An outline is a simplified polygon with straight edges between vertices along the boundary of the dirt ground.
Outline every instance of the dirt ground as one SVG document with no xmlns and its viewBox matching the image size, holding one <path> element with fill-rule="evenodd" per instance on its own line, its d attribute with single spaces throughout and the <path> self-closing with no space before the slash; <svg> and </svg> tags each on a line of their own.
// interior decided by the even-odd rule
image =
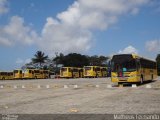
<svg viewBox="0 0 160 120">
<path fill-rule="evenodd" d="M 156 114 L 160 113 L 160 82 L 159 78 L 155 81 L 144 84 L 136 87 L 129 85 L 122 87 L 111 87 L 114 85 L 111 82 L 110 78 L 105 78 L 85 79 L 59 79 L 37 80 L 16 80 L 0 81 L 0 113 L 3 114 L 70 114 L 74 113 L 91 114 L 152 114 L 152 113 Z"/>
</svg>

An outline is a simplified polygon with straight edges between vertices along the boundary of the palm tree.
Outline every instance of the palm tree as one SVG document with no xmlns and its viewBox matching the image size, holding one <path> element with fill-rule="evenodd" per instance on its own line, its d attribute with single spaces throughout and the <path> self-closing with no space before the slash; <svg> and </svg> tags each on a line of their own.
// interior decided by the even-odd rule
<svg viewBox="0 0 160 120">
<path fill-rule="evenodd" d="M 45 54 L 41 51 L 37 51 L 35 55 L 34 54 L 35 58 L 32 58 L 32 62 L 35 63 L 39 63 L 40 65 L 41 68 L 41 64 L 45 62 L 46 59 L 47 61 L 48 57 L 49 56 L 45 56 Z"/>
</svg>

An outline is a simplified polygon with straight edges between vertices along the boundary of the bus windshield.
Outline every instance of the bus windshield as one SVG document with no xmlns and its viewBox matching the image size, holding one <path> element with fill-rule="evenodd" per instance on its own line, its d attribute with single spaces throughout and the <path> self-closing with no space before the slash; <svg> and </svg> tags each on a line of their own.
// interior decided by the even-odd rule
<svg viewBox="0 0 160 120">
<path fill-rule="evenodd" d="M 113 62 L 112 63 L 112 71 L 118 72 L 119 71 L 127 72 L 131 72 L 136 70 L 136 64 L 134 60 L 130 61 L 121 63 Z"/>
<path fill-rule="evenodd" d="M 91 67 L 84 67 L 85 70 L 91 70 Z"/>
<path fill-rule="evenodd" d="M 18 73 L 18 70 L 14 70 L 14 73 Z"/>
<path fill-rule="evenodd" d="M 132 56 L 128 56 L 126 55 L 122 56 L 116 55 L 118 56 L 114 56 L 111 62 L 112 67 L 112 71 L 115 72 L 129 72 L 136 71 L 136 60 L 131 57 Z"/>
<path fill-rule="evenodd" d="M 61 68 L 61 71 L 67 71 L 67 68 Z"/>
<path fill-rule="evenodd" d="M 78 69 L 73 69 L 73 72 L 78 72 Z"/>
<path fill-rule="evenodd" d="M 100 68 L 98 67 L 94 70 L 99 71 L 100 71 Z"/>
</svg>

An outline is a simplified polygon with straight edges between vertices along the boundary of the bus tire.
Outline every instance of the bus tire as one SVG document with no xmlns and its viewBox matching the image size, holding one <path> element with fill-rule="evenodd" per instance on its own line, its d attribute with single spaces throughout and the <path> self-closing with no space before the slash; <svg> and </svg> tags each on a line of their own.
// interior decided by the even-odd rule
<svg viewBox="0 0 160 120">
<path fill-rule="evenodd" d="M 2 80 L 5 80 L 5 77 L 3 77 Z"/>
<path fill-rule="evenodd" d="M 37 79 L 37 76 L 35 76 L 35 79 Z"/>
<path fill-rule="evenodd" d="M 145 83 L 144 82 L 143 76 L 141 74 L 140 83 L 141 84 Z"/>
</svg>

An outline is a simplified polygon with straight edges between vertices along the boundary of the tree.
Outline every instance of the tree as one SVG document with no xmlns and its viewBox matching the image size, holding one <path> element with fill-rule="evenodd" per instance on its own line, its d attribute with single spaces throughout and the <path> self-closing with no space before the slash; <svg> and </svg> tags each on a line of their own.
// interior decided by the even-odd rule
<svg viewBox="0 0 160 120">
<path fill-rule="evenodd" d="M 58 54 L 58 52 L 55 52 L 56 57 L 53 59 L 54 64 L 55 62 L 56 67 L 54 67 L 54 71 L 57 75 L 58 73 L 59 75 L 60 67 L 58 67 L 59 64 L 63 64 L 64 59 L 64 55 L 62 53 Z"/>
<path fill-rule="evenodd" d="M 64 64 L 64 66 L 81 67 L 85 66 L 89 64 L 88 58 L 84 55 L 83 55 L 76 53 L 71 53 L 67 55 L 66 55 L 63 62 Z"/>
<path fill-rule="evenodd" d="M 63 64 L 64 59 L 64 55 L 61 53 L 58 55 L 57 53 L 56 56 L 53 60 L 56 64 L 56 66 L 59 64 Z"/>
<path fill-rule="evenodd" d="M 88 57 L 89 61 L 89 65 L 94 66 L 98 66 L 99 65 L 98 56 L 97 55 L 93 55 L 95 56 Z"/>
<path fill-rule="evenodd" d="M 58 56 L 58 53 L 55 58 L 52 60 L 57 64 L 63 64 L 63 66 L 68 67 L 79 67 L 90 66 L 88 65 L 93 66 L 108 66 L 108 63 L 109 57 L 103 56 L 96 56 L 98 55 L 90 56 L 83 55 L 76 53 L 71 53 L 67 55 L 64 56 L 61 52 Z"/>
<path fill-rule="evenodd" d="M 109 57 L 101 56 L 93 55 L 95 56 L 92 56 L 88 58 L 89 60 L 89 65 L 100 66 L 107 66 L 108 63 L 107 63 L 109 59 Z"/>
<path fill-rule="evenodd" d="M 63 66 L 68 67 L 70 66 L 75 67 L 82 67 L 86 65 L 89 65 L 88 57 L 87 56 L 76 53 L 71 53 L 67 55 L 64 56 L 62 53 L 60 54 L 53 59 L 53 61 L 54 61 L 58 64 L 63 64 Z"/>
<path fill-rule="evenodd" d="M 160 54 L 158 54 L 156 58 L 157 66 L 157 72 L 160 77 Z"/>
<path fill-rule="evenodd" d="M 42 63 L 46 62 L 44 61 L 48 59 L 48 58 L 47 54 L 45 57 L 45 53 L 41 51 L 37 51 L 35 55 L 34 54 L 34 58 L 32 58 L 32 62 L 35 63 L 39 63 L 39 64 L 41 68 Z"/>
</svg>

